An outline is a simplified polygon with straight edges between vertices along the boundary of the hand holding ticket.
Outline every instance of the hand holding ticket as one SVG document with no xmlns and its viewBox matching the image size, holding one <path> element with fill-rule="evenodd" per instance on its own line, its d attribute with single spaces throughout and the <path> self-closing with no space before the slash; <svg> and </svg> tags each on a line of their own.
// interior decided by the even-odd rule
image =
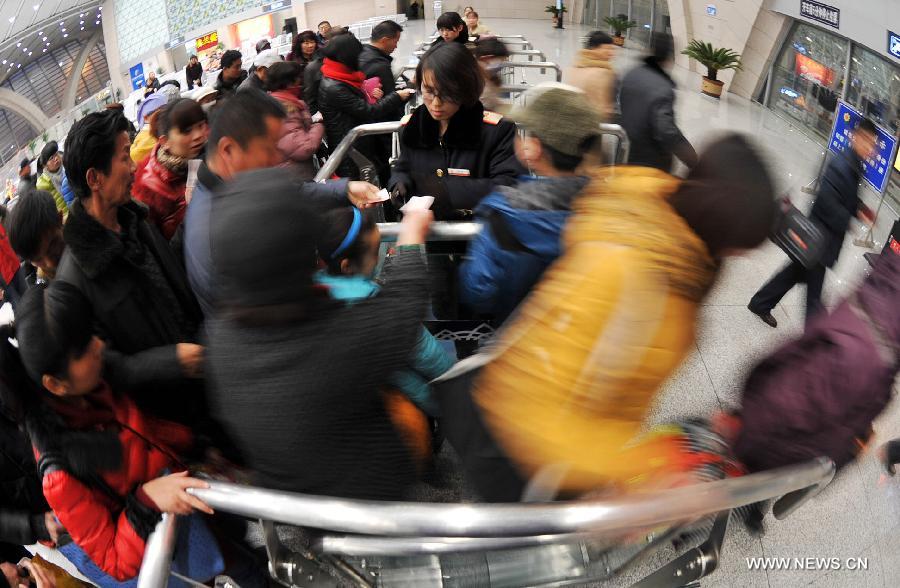
<svg viewBox="0 0 900 588">
<path fill-rule="evenodd" d="M 406 213 L 415 210 L 429 210 L 434 202 L 434 196 L 412 196 L 400 209 L 400 211 Z"/>
</svg>

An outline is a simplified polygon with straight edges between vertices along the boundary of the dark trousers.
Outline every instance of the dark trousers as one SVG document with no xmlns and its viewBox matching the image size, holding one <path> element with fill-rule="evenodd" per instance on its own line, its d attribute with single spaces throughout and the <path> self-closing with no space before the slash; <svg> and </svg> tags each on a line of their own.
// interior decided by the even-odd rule
<svg viewBox="0 0 900 588">
<path fill-rule="evenodd" d="M 808 270 L 797 262 L 791 262 L 768 281 L 751 299 L 749 306 L 752 311 L 761 314 L 770 313 L 784 296 L 789 291 L 798 283 L 806 283 L 807 287 L 806 310 L 806 318 L 808 322 L 821 307 L 821 297 L 826 269 L 821 263 Z"/>
</svg>

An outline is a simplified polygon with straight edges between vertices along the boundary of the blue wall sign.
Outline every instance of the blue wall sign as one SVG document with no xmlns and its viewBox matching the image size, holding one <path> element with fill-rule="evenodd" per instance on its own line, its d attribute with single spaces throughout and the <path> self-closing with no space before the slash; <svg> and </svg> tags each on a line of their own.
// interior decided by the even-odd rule
<svg viewBox="0 0 900 588">
<path fill-rule="evenodd" d="M 706 14 L 709 16 L 716 16 L 717 14 L 717 7 L 713 4 L 707 4 L 706 7 Z"/>
<path fill-rule="evenodd" d="M 788 87 L 783 87 L 779 90 L 781 94 L 793 99 L 799 98 L 800 94 L 796 91 Z"/>
<path fill-rule="evenodd" d="M 876 126 L 877 133 L 876 144 L 876 153 L 870 158 L 862 161 L 863 171 L 863 179 L 873 187 L 879 194 L 885 190 L 891 171 L 891 163 L 896 143 L 895 138 L 886 131 Z M 861 113 L 843 102 L 839 102 L 835 115 L 835 121 L 828 149 L 834 153 L 839 154 L 850 148 L 851 138 L 853 130 L 863 117 Z"/>
<path fill-rule="evenodd" d="M 888 52 L 896 58 L 900 59 L 900 35 L 889 30 L 888 31 Z"/>
<path fill-rule="evenodd" d="M 838 29 L 840 24 L 840 9 L 811 0 L 800 0 L 800 15 L 810 19 L 832 27 Z"/>
<path fill-rule="evenodd" d="M 807 55 L 807 50 L 805 46 L 798 42 L 794 42 L 793 47 L 797 52 L 802 54 L 803 55 Z"/>
<path fill-rule="evenodd" d="M 143 87 L 145 82 L 144 77 L 143 65 L 144 64 L 140 63 L 130 68 L 129 72 L 131 80 L 133 90 L 137 90 Z"/>
</svg>

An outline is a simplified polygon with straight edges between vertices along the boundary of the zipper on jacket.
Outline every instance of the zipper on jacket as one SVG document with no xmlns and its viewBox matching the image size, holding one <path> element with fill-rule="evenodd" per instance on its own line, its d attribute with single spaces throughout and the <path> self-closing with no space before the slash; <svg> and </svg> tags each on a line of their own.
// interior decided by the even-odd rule
<svg viewBox="0 0 900 588">
<path fill-rule="evenodd" d="M 447 150 L 443 140 L 442 135 L 439 139 L 439 143 L 442 150 L 443 157 L 445 165 L 444 168 L 444 174 L 447 175 L 449 168 L 449 163 L 447 154 Z"/>
</svg>

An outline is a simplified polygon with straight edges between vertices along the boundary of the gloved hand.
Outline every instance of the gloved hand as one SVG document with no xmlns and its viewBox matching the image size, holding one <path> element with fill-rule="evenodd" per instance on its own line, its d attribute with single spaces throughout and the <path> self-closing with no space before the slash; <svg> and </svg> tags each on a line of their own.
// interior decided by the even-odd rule
<svg viewBox="0 0 900 588">
<path fill-rule="evenodd" d="M 400 182 L 395 185 L 391 192 L 391 203 L 398 209 L 406 203 L 408 199 L 409 193 L 408 187 L 404 183 Z"/>
</svg>

